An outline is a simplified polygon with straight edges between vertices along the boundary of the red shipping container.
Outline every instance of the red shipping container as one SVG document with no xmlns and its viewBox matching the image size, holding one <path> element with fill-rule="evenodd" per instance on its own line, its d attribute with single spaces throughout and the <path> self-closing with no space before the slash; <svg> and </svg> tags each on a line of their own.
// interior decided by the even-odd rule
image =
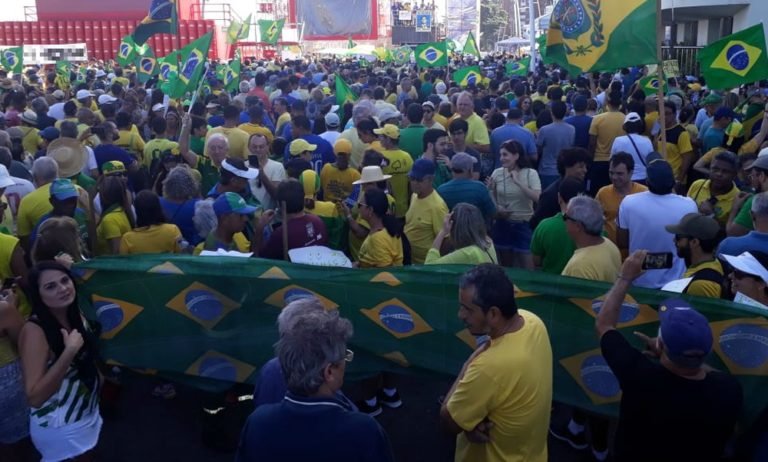
<svg viewBox="0 0 768 462">
<path fill-rule="evenodd" d="M 49 21 L 47 22 L 48 26 L 48 38 L 50 43 L 53 44 L 58 44 L 57 21 Z"/>
<path fill-rule="evenodd" d="M 75 43 L 76 39 L 75 23 L 76 22 L 71 20 L 66 22 L 67 40 L 67 41 L 62 43 Z"/>
<path fill-rule="evenodd" d="M 130 34 L 129 29 L 130 29 L 130 25 L 129 21 L 125 20 L 121 20 L 120 22 L 119 20 L 119 34 L 121 39 L 127 35 Z"/>
<path fill-rule="evenodd" d="M 174 42 L 170 34 L 164 34 L 166 33 L 162 34 L 161 35 L 164 49 L 169 51 L 175 49 Z"/>
<path fill-rule="evenodd" d="M 162 40 L 158 36 L 154 35 L 150 38 L 152 48 L 155 52 L 156 56 L 161 57 L 166 55 L 167 51 L 163 45 Z"/>
<path fill-rule="evenodd" d="M 74 24 L 75 39 L 75 43 L 81 43 L 85 42 L 85 32 L 84 21 L 75 21 Z"/>
<path fill-rule="evenodd" d="M 22 22 L 23 31 L 24 43 L 29 44 L 39 44 L 39 36 L 35 36 L 33 32 L 33 23 L 28 21 Z"/>
<path fill-rule="evenodd" d="M 41 44 L 50 44 L 48 37 L 48 21 L 38 21 L 38 27 L 40 38 Z"/>
<path fill-rule="evenodd" d="M 9 22 L 3 22 L 2 25 L 3 32 L 2 32 L 5 45 L 14 46 L 16 42 L 14 38 L 12 24 Z"/>
<path fill-rule="evenodd" d="M 184 21 L 179 23 L 179 29 L 180 39 L 181 43 L 188 43 L 190 40 L 190 35 L 189 31 L 190 27 L 190 22 L 188 21 Z"/>
<path fill-rule="evenodd" d="M 94 58 L 99 59 L 102 54 L 101 37 L 101 29 L 99 21 L 91 21 L 93 34 L 93 44 L 91 53 Z"/>
<path fill-rule="evenodd" d="M 94 30 L 92 21 L 83 21 L 84 37 L 87 44 L 89 54 L 92 53 L 94 45 Z"/>
<path fill-rule="evenodd" d="M 57 21 L 56 24 L 56 44 L 67 43 L 67 30 L 66 21 Z"/>
<path fill-rule="evenodd" d="M 14 41 L 19 44 L 23 44 L 24 42 L 22 24 L 22 22 L 21 22 L 16 21 L 12 22 L 12 28 L 14 37 Z"/>
</svg>

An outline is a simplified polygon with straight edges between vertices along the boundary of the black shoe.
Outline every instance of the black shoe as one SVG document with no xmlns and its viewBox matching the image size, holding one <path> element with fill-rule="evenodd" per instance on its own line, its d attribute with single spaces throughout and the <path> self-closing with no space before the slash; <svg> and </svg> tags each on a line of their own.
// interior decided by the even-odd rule
<svg viewBox="0 0 768 462">
<path fill-rule="evenodd" d="M 368 415 L 372 417 L 375 417 L 381 414 L 382 412 L 381 402 L 377 400 L 376 404 L 373 406 L 369 405 L 364 399 L 362 401 L 355 403 L 359 411 L 360 412 Z"/>
<path fill-rule="evenodd" d="M 399 392 L 396 391 L 393 396 L 388 396 L 383 390 L 379 392 L 378 397 L 379 402 L 386 407 L 394 409 L 402 407 L 402 402 L 400 397 Z"/>
<path fill-rule="evenodd" d="M 578 434 L 574 434 L 569 430 L 567 420 L 566 423 L 562 425 L 558 425 L 550 424 L 549 433 L 558 440 L 568 443 L 573 448 L 579 450 L 583 450 L 588 448 L 585 431 L 583 431 Z"/>
</svg>

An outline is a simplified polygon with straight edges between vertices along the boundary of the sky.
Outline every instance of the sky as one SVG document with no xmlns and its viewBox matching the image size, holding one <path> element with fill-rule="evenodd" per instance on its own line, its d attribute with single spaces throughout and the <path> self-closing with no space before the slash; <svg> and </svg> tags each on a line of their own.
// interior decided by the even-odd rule
<svg viewBox="0 0 768 462">
<path fill-rule="evenodd" d="M 24 6 L 35 6 L 35 0 L 13 0 L 15 1 L 3 2 L 2 8 L 0 8 L 0 21 L 24 21 Z"/>
</svg>

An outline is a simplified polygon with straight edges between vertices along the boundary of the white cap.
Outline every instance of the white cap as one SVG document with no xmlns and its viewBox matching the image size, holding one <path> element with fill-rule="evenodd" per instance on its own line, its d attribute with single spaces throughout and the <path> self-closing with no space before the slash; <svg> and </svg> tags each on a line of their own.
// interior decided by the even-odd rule
<svg viewBox="0 0 768 462">
<path fill-rule="evenodd" d="M 110 72 L 111 73 L 107 74 L 107 78 L 110 80 L 114 79 L 116 76 L 115 74 Z"/>
<path fill-rule="evenodd" d="M 444 94 L 446 90 L 446 84 L 443 82 L 438 82 L 435 86 L 435 90 L 437 94 Z"/>
<path fill-rule="evenodd" d="M 81 100 L 79 99 L 84 99 L 86 98 L 95 96 L 93 93 L 88 90 L 83 89 L 76 92 L 76 99 Z"/>
<path fill-rule="evenodd" d="M 325 122 L 327 127 L 331 127 L 336 128 L 340 125 L 340 120 L 338 115 L 333 112 L 330 112 L 325 115 Z"/>
<path fill-rule="evenodd" d="M 161 103 L 157 103 L 151 107 L 152 112 L 156 112 L 164 110 L 165 106 Z"/>
<path fill-rule="evenodd" d="M 98 78 L 104 77 L 107 75 L 104 70 L 100 69 L 98 69 L 95 73 L 95 77 Z"/>
<path fill-rule="evenodd" d="M 768 271 L 750 252 L 745 252 L 738 256 L 721 255 L 734 269 L 761 278 L 768 285 Z"/>
<path fill-rule="evenodd" d="M 758 157 L 761 157 L 768 156 L 768 147 L 765 147 L 767 148 L 763 148 L 758 154 Z"/>
<path fill-rule="evenodd" d="M 101 105 L 108 104 L 117 101 L 117 98 L 107 94 L 103 94 L 98 97 L 98 104 Z"/>
<path fill-rule="evenodd" d="M 255 168 L 248 168 L 247 170 L 243 170 L 239 169 L 232 165 L 225 159 L 221 164 L 221 168 L 241 178 L 248 179 L 254 179 L 259 175 L 259 170 Z"/>
<path fill-rule="evenodd" d="M 626 115 L 624 119 L 624 123 L 635 122 L 642 120 L 638 113 L 634 112 L 631 112 Z"/>
<path fill-rule="evenodd" d="M 0 164 L 0 188 L 6 188 L 10 186 L 15 185 L 15 181 L 11 177 L 7 169 L 4 165 Z"/>
</svg>

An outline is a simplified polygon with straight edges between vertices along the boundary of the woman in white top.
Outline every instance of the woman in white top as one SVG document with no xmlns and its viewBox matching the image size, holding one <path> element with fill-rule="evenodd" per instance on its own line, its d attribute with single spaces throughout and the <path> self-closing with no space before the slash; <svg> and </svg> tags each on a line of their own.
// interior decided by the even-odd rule
<svg viewBox="0 0 768 462">
<path fill-rule="evenodd" d="M 641 117 L 634 112 L 627 114 L 624 121 L 623 128 L 627 135 L 618 137 L 614 140 L 611 151 L 611 155 L 621 152 L 629 153 L 635 161 L 635 165 L 631 180 L 645 185 L 647 175 L 646 170 L 647 162 L 646 158 L 649 153 L 654 151 L 653 146 L 649 138 L 643 135 L 645 131 L 645 123 Z"/>
<path fill-rule="evenodd" d="M 500 162 L 503 167 L 495 169 L 486 181 L 497 210 L 491 233 L 495 247 L 499 255 L 499 262 L 504 266 L 512 266 L 533 270 L 533 262 L 530 247 L 532 232 L 529 223 L 534 211 L 534 207 L 541 193 L 541 183 L 537 171 L 529 167 L 529 158 L 523 154 L 523 148 L 517 141 L 509 140 L 500 146 Z"/>
</svg>

